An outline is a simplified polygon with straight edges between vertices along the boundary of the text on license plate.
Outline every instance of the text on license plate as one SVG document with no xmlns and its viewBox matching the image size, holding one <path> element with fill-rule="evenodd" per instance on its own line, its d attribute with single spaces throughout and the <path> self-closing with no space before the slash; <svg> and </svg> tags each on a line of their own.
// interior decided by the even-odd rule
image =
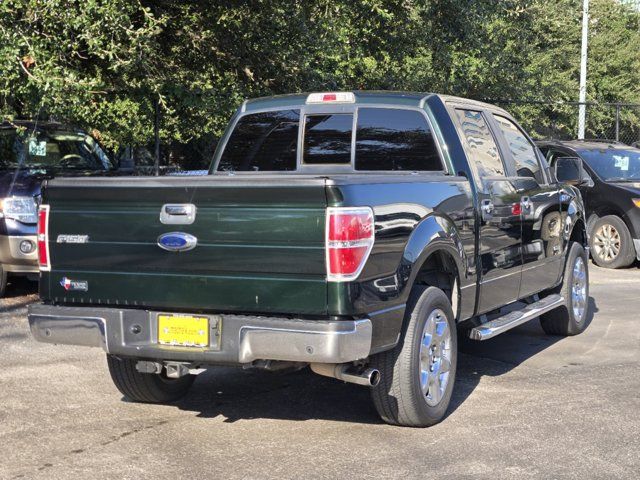
<svg viewBox="0 0 640 480">
<path fill-rule="evenodd" d="M 183 315 L 158 314 L 158 343 L 166 345 L 200 347 L 205 347 L 209 345 L 209 321 L 208 317 Z"/>
</svg>

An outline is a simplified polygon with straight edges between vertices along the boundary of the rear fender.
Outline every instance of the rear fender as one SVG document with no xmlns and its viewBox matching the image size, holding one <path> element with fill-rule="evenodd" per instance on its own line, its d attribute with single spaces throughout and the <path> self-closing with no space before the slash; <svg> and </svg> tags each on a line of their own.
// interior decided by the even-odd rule
<svg viewBox="0 0 640 480">
<path fill-rule="evenodd" d="M 475 288 L 465 288 L 465 284 L 475 286 L 475 280 L 466 275 L 468 262 L 458 233 L 452 221 L 446 217 L 436 214 L 430 214 L 421 220 L 414 228 L 407 241 L 395 274 L 376 279 L 364 286 L 356 284 L 349 289 L 350 299 L 371 291 L 371 297 L 381 298 L 383 294 L 393 303 L 388 308 L 368 313 L 373 325 L 372 354 L 389 349 L 396 345 L 401 335 L 408 301 L 421 269 L 432 256 L 441 253 L 445 254 L 455 262 L 456 277 L 452 295 L 452 303 L 459 319 L 467 318 L 472 315 L 475 304 Z"/>
<path fill-rule="evenodd" d="M 459 235 L 454 223 L 446 217 L 438 214 L 432 214 L 421 221 L 413 231 L 405 248 L 399 269 L 399 275 L 404 281 L 405 288 L 402 293 L 403 301 L 407 301 L 421 268 L 429 259 L 433 255 L 439 252 L 446 254 L 455 264 L 457 285 L 460 292 L 464 291 L 464 287 L 471 281 L 476 281 L 468 277 L 468 259 Z M 460 298 L 460 305 L 465 315 L 469 307 L 473 309 L 474 298 Z M 455 303 L 457 299 L 453 298 L 451 302 Z"/>
<path fill-rule="evenodd" d="M 588 247 L 588 231 L 586 227 L 587 223 L 585 216 L 584 206 L 579 192 L 575 188 L 573 191 L 569 190 L 563 194 L 563 201 L 566 205 L 566 210 L 563 207 L 563 211 L 566 211 L 566 215 L 564 226 L 565 254 L 566 255 L 571 241 L 579 241 L 584 247 Z"/>
</svg>

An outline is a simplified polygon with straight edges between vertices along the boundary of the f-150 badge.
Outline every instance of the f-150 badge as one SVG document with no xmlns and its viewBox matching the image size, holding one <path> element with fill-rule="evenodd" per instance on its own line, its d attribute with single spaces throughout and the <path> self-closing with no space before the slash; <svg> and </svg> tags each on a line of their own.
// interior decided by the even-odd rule
<svg viewBox="0 0 640 480">
<path fill-rule="evenodd" d="M 63 277 L 60 282 L 60 284 L 65 290 L 70 291 L 88 291 L 88 281 L 84 280 L 73 280 L 66 277 Z"/>
<path fill-rule="evenodd" d="M 89 239 L 89 235 L 66 234 L 60 234 L 57 238 L 57 243 L 66 243 L 81 244 L 88 243 Z"/>
</svg>

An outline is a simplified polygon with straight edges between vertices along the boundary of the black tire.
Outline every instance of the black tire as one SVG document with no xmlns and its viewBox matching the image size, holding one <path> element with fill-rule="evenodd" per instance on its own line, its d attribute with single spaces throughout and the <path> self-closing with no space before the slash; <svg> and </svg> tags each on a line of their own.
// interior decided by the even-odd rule
<svg viewBox="0 0 640 480">
<path fill-rule="evenodd" d="M 626 267 L 632 264 L 636 257 L 635 250 L 630 232 L 623 220 L 619 217 L 614 215 L 608 215 L 598 219 L 594 224 L 590 238 L 590 244 L 592 257 L 595 263 L 600 267 L 613 269 Z M 612 250 L 607 251 L 610 244 Z"/>
<path fill-rule="evenodd" d="M 371 366 L 378 369 L 381 374 L 380 384 L 372 388 L 372 396 L 375 407 L 381 418 L 387 423 L 400 426 L 425 427 L 438 423 L 445 416 L 450 402 L 455 379 L 457 360 L 457 334 L 455 320 L 449 299 L 442 290 L 434 287 L 420 287 L 415 288 L 407 307 L 403 334 L 394 349 L 374 355 L 371 360 Z M 437 395 L 441 397 L 437 404 L 430 405 L 431 388 L 424 394 L 421 387 L 420 349 L 427 321 L 433 313 L 438 325 L 443 328 L 442 316 L 437 317 L 438 310 L 444 315 L 449 334 L 449 346 L 448 353 L 450 366 L 445 386 L 439 389 Z M 439 357 L 445 358 L 446 354 Z"/>
<path fill-rule="evenodd" d="M 139 373 L 135 367 L 138 360 L 127 358 L 121 358 L 107 354 L 107 362 L 113 383 L 125 397 L 136 402 L 153 403 L 167 403 L 175 401 L 186 395 L 194 380 L 196 375 L 189 375 L 176 379 L 166 377 L 165 372 L 158 374 Z"/>
<path fill-rule="evenodd" d="M 8 281 L 8 275 L 6 271 L 0 263 L 0 298 L 3 298 L 6 292 L 6 289 Z"/>
<path fill-rule="evenodd" d="M 569 254 L 567 258 L 562 285 L 554 292 L 559 293 L 565 298 L 565 304 L 540 316 L 541 325 L 544 331 L 550 335 L 569 336 L 580 334 L 586 327 L 586 320 L 588 311 L 589 299 L 589 284 L 588 261 L 587 255 L 584 249 L 580 244 L 573 242 L 570 246 Z M 572 293 L 574 285 L 578 288 L 578 280 L 580 280 L 580 275 L 576 275 L 577 269 L 577 265 L 582 262 L 584 275 L 584 299 L 582 313 L 576 313 L 575 307 L 580 305 L 575 303 L 575 298 Z"/>
</svg>

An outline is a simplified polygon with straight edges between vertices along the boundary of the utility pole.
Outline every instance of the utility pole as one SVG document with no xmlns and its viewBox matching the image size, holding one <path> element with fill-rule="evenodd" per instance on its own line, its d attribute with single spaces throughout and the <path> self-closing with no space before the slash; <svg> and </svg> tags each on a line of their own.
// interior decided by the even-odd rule
<svg viewBox="0 0 640 480">
<path fill-rule="evenodd" d="M 160 150 L 160 137 L 159 133 L 160 125 L 160 101 L 159 97 L 155 97 L 154 100 L 155 115 L 154 118 L 154 175 L 159 177 Z"/>
<path fill-rule="evenodd" d="M 584 139 L 585 135 L 586 111 L 586 92 L 587 70 L 588 37 L 588 26 L 589 16 L 588 12 L 589 8 L 589 0 L 583 0 L 582 40 L 581 51 L 580 81 L 579 92 L 579 100 L 578 133 L 578 139 Z"/>
</svg>

